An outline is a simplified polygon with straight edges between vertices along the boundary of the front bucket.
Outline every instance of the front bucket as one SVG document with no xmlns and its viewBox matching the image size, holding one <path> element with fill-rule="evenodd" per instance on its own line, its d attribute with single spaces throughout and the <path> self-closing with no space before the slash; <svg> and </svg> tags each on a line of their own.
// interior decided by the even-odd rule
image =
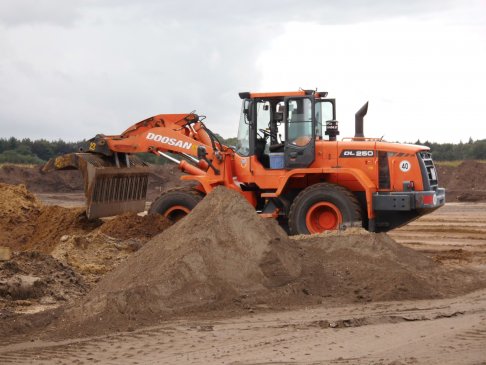
<svg viewBox="0 0 486 365">
<path fill-rule="evenodd" d="M 114 163 L 114 158 L 88 153 L 73 153 L 58 157 L 50 161 L 44 166 L 43 171 L 70 169 L 78 169 L 83 173 L 86 202 L 86 214 L 89 219 L 111 216 L 128 212 L 140 212 L 145 210 L 146 197 L 150 167 L 136 156 L 123 155 L 122 162 Z"/>
</svg>

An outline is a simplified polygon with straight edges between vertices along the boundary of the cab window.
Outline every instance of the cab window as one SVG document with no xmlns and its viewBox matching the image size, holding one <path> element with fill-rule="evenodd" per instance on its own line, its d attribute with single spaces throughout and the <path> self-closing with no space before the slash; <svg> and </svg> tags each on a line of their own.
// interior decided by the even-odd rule
<svg viewBox="0 0 486 365">
<path fill-rule="evenodd" d="M 324 137 L 323 133 L 326 129 L 326 125 L 328 121 L 334 120 L 334 116 L 333 105 L 330 101 L 317 101 L 315 105 L 316 129 L 316 136 L 322 138 Z"/>
<path fill-rule="evenodd" d="M 310 99 L 306 98 L 300 98 L 298 99 L 289 99 L 287 105 L 287 121 L 288 125 L 287 129 L 288 131 L 287 136 L 289 143 L 298 146 L 305 146 L 312 140 L 313 134 L 312 128 L 313 124 L 312 117 L 312 103 Z"/>
</svg>

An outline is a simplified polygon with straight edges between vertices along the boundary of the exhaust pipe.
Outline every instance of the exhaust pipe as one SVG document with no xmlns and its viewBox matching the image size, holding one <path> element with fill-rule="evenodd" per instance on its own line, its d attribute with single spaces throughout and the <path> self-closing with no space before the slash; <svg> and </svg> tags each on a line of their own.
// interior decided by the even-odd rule
<svg viewBox="0 0 486 365">
<path fill-rule="evenodd" d="M 368 106 L 368 102 L 367 102 L 356 112 L 355 117 L 355 138 L 364 138 L 363 125 L 363 119 L 366 114 L 367 114 Z"/>
</svg>

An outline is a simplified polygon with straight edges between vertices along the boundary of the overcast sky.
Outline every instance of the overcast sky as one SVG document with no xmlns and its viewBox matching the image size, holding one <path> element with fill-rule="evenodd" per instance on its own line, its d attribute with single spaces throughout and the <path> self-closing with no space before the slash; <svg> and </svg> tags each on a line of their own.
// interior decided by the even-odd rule
<svg viewBox="0 0 486 365">
<path fill-rule="evenodd" d="M 240 108 L 239 91 L 280 91 L 317 87 L 337 99 L 338 115 L 342 137 L 353 135 L 354 113 L 369 99 L 370 104 L 365 123 L 365 135 L 395 141 L 421 141 L 455 142 L 486 138 L 486 2 L 482 0 L 412 0 L 404 1 L 382 0 L 361 1 L 357 0 L 245 0 L 174 1 L 150 0 L 0 0 L 0 137 L 21 137 L 76 140 L 93 137 L 97 133 L 118 134 L 132 124 L 154 114 L 196 112 L 207 115 L 207 127 L 226 137 L 235 136 Z"/>
</svg>

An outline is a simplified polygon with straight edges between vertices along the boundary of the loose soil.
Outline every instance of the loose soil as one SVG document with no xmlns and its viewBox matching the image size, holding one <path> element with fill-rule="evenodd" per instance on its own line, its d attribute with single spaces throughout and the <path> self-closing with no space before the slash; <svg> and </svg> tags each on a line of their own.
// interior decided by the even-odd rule
<svg viewBox="0 0 486 365">
<path fill-rule="evenodd" d="M 101 220 L 88 221 L 82 208 L 72 208 L 44 205 L 23 185 L 15 186 L 0 183 L 0 245 L 12 248 L 14 252 L 21 251 L 33 252 L 37 255 L 31 256 L 27 253 L 18 253 L 3 265 L 15 265 L 20 260 L 23 265 L 30 257 L 33 261 L 32 268 L 23 270 L 19 276 L 11 277 L 0 271 L 0 282 L 8 287 L 4 290 L 0 290 L 0 298 L 12 313 L 22 313 L 27 302 L 20 302 L 13 296 L 9 294 L 13 287 L 29 287 L 45 289 L 44 281 L 37 277 L 42 277 L 43 271 L 36 272 L 36 268 L 41 268 L 43 259 L 47 267 L 52 266 L 52 262 L 59 262 L 70 270 L 74 269 L 83 278 L 86 288 L 92 286 L 102 276 L 117 266 L 152 237 L 167 228 L 172 223 L 158 215 L 139 216 L 135 214 L 127 214 L 113 218 L 105 223 Z M 54 307 L 63 303 L 63 294 L 49 298 L 49 306 L 44 305 L 47 299 L 42 299 L 43 302 L 29 302 L 29 311 L 34 312 Z M 50 287 L 58 288 L 63 286 L 64 280 L 60 277 L 54 275 L 49 282 Z M 85 293 L 84 292 L 73 292 L 70 298 Z"/>
<path fill-rule="evenodd" d="M 97 230 L 84 235 L 65 236 L 63 240 L 57 244 L 51 252 L 53 257 L 72 268 L 84 278 L 87 283 L 91 286 L 98 282 L 103 275 L 112 270 L 121 263 L 125 261 L 130 254 L 140 248 L 145 241 L 140 239 L 133 238 L 128 240 L 120 240 L 106 235 Z"/>
<path fill-rule="evenodd" d="M 0 183 L 0 246 L 5 246 L 14 248 L 18 248 L 27 243 L 28 238 L 33 235 L 35 228 L 33 222 L 40 212 L 40 203 L 38 199 L 22 185 L 15 186 Z"/>
<path fill-rule="evenodd" d="M 141 238 L 148 239 L 165 230 L 172 224 L 169 220 L 157 214 L 150 214 L 143 216 L 138 215 L 134 213 L 126 213 L 106 221 L 100 229 L 100 232 L 112 237 L 120 239 Z"/>
<path fill-rule="evenodd" d="M 49 255 L 37 252 L 22 252 L 14 254 L 10 261 L 0 262 L 0 320 L 10 316 L 17 312 L 31 313 L 56 306 L 61 302 L 65 303 L 73 300 L 86 292 L 88 288 L 83 279 L 71 268 L 63 264 Z"/>
<path fill-rule="evenodd" d="M 45 206 L 23 185 L 10 185 L 0 183 L 0 246 L 10 247 L 15 250 L 34 250 L 49 253 L 58 242 L 62 235 L 71 234 L 84 234 L 91 231 L 103 223 L 99 220 L 88 221 L 82 208 L 71 209 L 57 206 Z"/>
<path fill-rule="evenodd" d="M 63 236 L 67 238 L 77 236 L 83 237 L 92 232 L 102 233 L 119 241 L 130 239 L 138 239 L 142 244 L 155 235 L 161 232 L 171 225 L 170 221 L 159 215 L 153 214 L 142 216 L 135 214 L 126 214 L 105 220 L 88 220 L 83 208 L 69 208 L 52 205 L 44 205 L 23 185 L 16 186 L 0 183 L 0 246 L 10 247 L 15 250 L 34 251 L 49 253 L 57 246 Z"/>
<path fill-rule="evenodd" d="M 185 218 L 153 239 L 121 265 L 104 277 L 100 282 L 80 303 L 69 309 L 62 318 L 62 324 L 67 332 L 96 334 L 118 330 L 125 330 L 177 315 L 187 316 L 209 312 L 231 312 L 258 308 L 279 309 L 328 303 L 373 302 L 383 300 L 395 300 L 441 298 L 464 293 L 481 287 L 484 283 L 471 271 L 450 269 L 418 252 L 400 245 L 384 234 L 372 234 L 365 232 L 338 233 L 290 239 L 273 220 L 262 220 L 240 194 L 219 186 L 210 194 Z"/>
</svg>

